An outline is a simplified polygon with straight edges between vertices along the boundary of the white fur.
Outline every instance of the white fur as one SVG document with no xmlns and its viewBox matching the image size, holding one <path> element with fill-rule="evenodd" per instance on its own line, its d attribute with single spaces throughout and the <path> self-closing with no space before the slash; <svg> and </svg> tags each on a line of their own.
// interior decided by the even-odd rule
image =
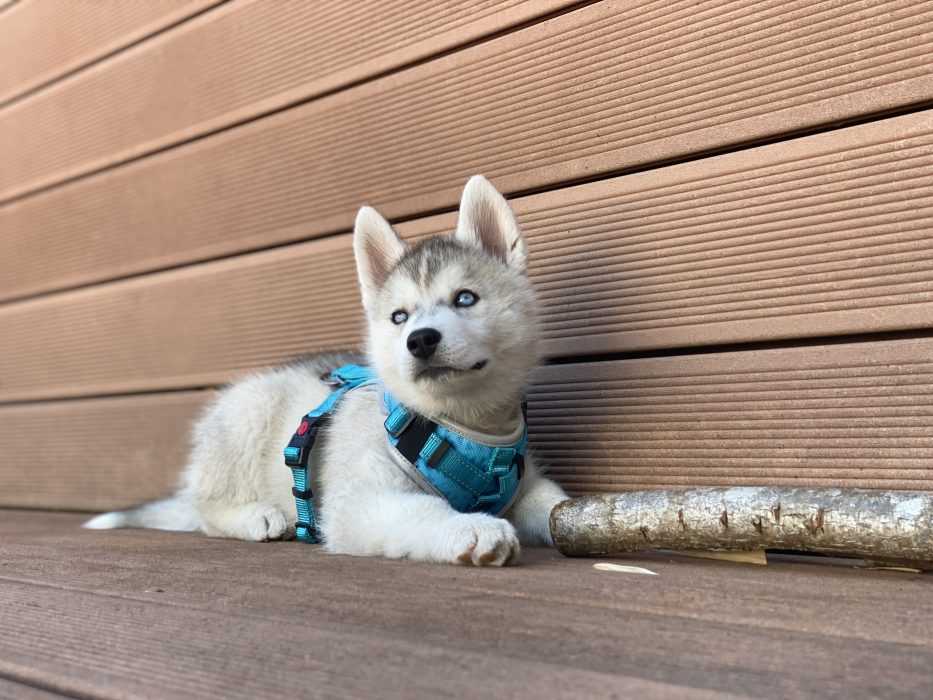
<svg viewBox="0 0 933 700">
<path fill-rule="evenodd" d="M 387 388 L 402 402 L 425 415 L 444 418 L 482 432 L 506 434 L 516 425 L 518 407 L 528 374 L 537 359 L 536 299 L 525 274 L 526 246 L 508 204 L 485 178 L 473 177 L 464 191 L 457 233 L 450 243 L 411 252 L 377 211 L 364 206 L 356 220 L 354 247 L 368 327 L 368 358 Z M 502 565 L 517 560 L 521 543 L 551 544 L 548 521 L 552 507 L 567 497 L 560 487 L 540 474 L 529 454 L 518 497 L 505 518 L 459 513 L 440 497 L 423 493 L 393 461 L 387 447 L 380 389 L 366 386 L 344 397 L 313 457 L 317 515 L 328 551 L 475 565 Z M 250 376 L 223 391 L 195 424 L 191 456 L 179 492 L 172 498 L 129 511 L 100 515 L 85 524 L 90 528 L 137 527 L 199 531 L 214 536 L 260 541 L 292 537 L 296 518 L 290 470 L 284 466 L 282 452 L 303 414 L 323 401 L 330 391 L 319 376 L 349 358 L 323 357 Z M 428 362 L 411 356 L 405 342 L 412 329 L 435 327 L 444 339 Z M 462 288 L 478 293 L 480 301 L 471 308 L 458 308 L 451 302 Z M 419 375 L 427 366 L 450 368 L 444 376 Z M 400 308 L 410 314 L 406 322 L 397 326 L 390 318 Z"/>
<path fill-rule="evenodd" d="M 477 175 L 469 179 L 462 194 L 456 234 L 458 239 L 469 242 L 480 248 L 485 248 L 504 260 L 511 267 L 524 271 L 527 263 L 527 247 L 513 212 L 506 201 L 485 177 Z"/>
</svg>

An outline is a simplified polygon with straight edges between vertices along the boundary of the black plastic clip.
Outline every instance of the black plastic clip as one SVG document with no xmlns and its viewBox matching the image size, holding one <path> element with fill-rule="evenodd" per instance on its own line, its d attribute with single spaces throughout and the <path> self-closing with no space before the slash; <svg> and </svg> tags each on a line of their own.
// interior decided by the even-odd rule
<svg viewBox="0 0 933 700">
<path fill-rule="evenodd" d="M 311 488 L 308 488 L 302 491 L 296 488 L 298 487 L 292 487 L 292 493 L 295 498 L 303 500 L 311 500 L 313 497 L 313 493 Z"/>
</svg>

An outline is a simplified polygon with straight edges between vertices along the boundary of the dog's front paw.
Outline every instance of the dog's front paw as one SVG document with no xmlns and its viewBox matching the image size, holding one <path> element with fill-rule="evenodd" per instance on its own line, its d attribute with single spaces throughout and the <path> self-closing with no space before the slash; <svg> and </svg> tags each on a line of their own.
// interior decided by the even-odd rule
<svg viewBox="0 0 933 700">
<path fill-rule="evenodd" d="M 238 524 L 244 535 L 242 539 L 260 542 L 289 538 L 289 523 L 284 513 L 276 507 L 258 504 L 250 508 L 245 509 Z"/>
<path fill-rule="evenodd" d="M 454 519 L 450 542 L 452 563 L 463 565 L 486 566 L 503 566 L 517 561 L 520 551 L 518 536 L 512 524 L 505 520 L 484 514 L 464 514 Z"/>
</svg>

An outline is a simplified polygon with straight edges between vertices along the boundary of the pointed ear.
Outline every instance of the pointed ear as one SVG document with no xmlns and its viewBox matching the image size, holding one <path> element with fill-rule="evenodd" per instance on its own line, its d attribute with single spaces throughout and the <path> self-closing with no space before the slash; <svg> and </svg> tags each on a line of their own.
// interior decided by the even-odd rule
<svg viewBox="0 0 933 700">
<path fill-rule="evenodd" d="M 480 175 L 475 175 L 469 179 L 464 189 L 461 200 L 456 234 L 456 238 L 465 243 L 479 247 L 517 269 L 524 272 L 526 268 L 527 256 L 526 244 L 512 210 L 505 199 L 486 178 Z"/>
<path fill-rule="evenodd" d="M 356 263 L 364 307 L 369 309 L 373 299 L 385 282 L 390 272 L 406 250 L 407 246 L 398 236 L 389 223 L 373 208 L 365 206 L 359 210 L 355 221 L 353 243 Z"/>
</svg>

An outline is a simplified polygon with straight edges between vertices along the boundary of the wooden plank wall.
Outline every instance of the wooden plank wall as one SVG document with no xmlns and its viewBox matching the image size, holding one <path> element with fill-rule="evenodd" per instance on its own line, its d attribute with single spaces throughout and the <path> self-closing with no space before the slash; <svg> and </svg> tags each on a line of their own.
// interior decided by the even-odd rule
<svg viewBox="0 0 933 700">
<path fill-rule="evenodd" d="M 470 174 L 483 172 L 510 196 L 531 242 L 531 272 L 542 301 L 547 364 L 536 375 L 530 410 L 534 447 L 572 492 L 716 484 L 812 484 L 878 488 L 933 488 L 933 193 L 933 7 L 921 0 L 667 0 L 663 2 L 540 0 L 306 2 L 299 0 L 107 0 L 79 13 L 53 0 L 21 0 L 0 9 L 0 506 L 105 509 L 165 493 L 183 462 L 189 422 L 218 385 L 240 374 L 311 350 L 347 347 L 360 339 L 360 315 L 348 233 L 356 208 L 365 201 L 382 209 L 408 238 L 451 230 L 459 190 Z"/>
</svg>

